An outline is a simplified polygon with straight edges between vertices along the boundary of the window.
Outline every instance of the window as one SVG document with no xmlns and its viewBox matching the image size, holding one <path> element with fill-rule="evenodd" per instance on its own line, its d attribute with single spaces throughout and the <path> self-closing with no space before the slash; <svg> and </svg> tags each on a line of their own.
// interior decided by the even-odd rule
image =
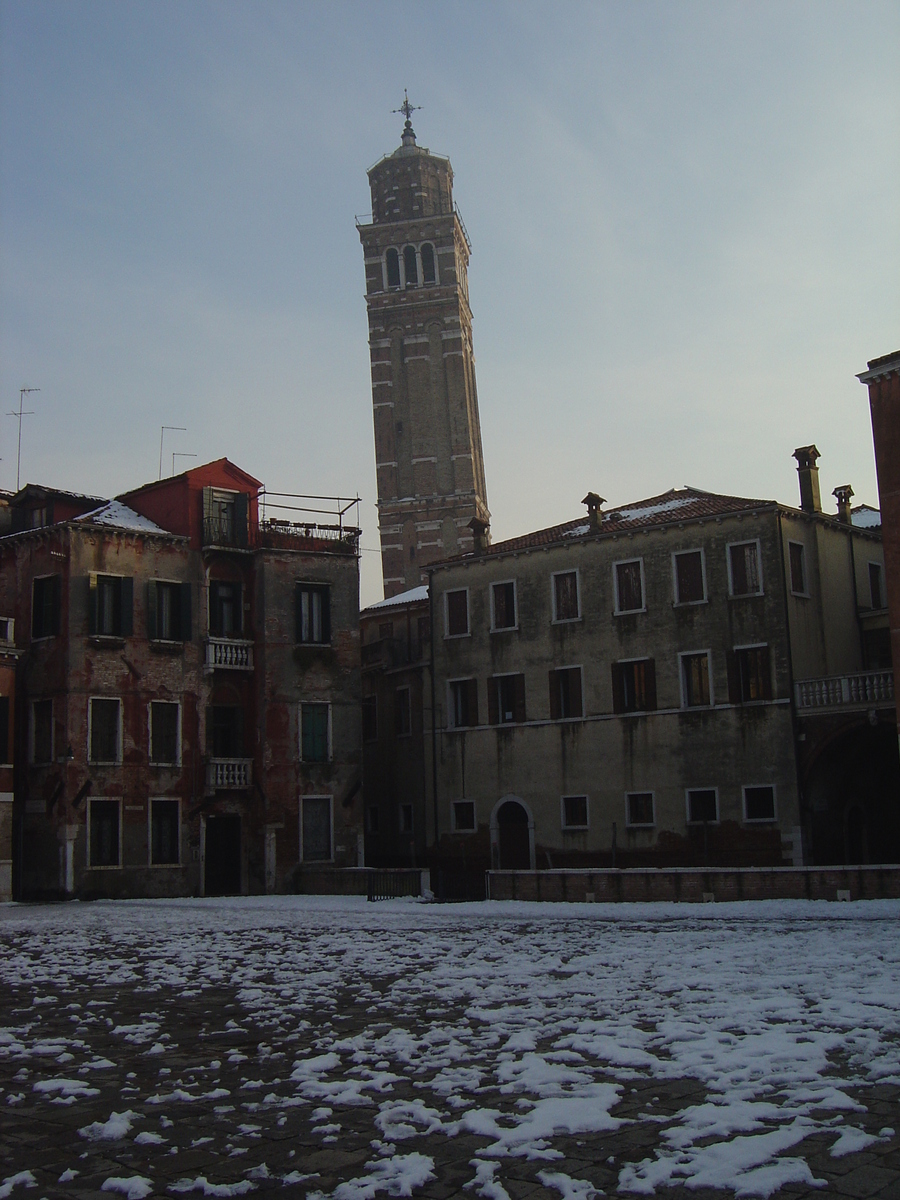
<svg viewBox="0 0 900 1200">
<path fill-rule="evenodd" d="M 446 629 L 448 637 L 463 636 L 469 634 L 468 603 L 468 589 L 463 589 L 445 592 L 445 603 Z"/>
<path fill-rule="evenodd" d="M 765 645 L 751 647 L 739 648 L 734 651 L 733 679 L 731 680 L 732 702 L 740 704 L 769 700 L 772 698 L 769 646 Z"/>
<path fill-rule="evenodd" d="M 510 674 L 491 677 L 488 681 L 488 689 L 489 723 L 493 725 L 499 724 L 522 723 L 526 720 L 525 707 L 525 677 L 521 674 Z"/>
<path fill-rule="evenodd" d="M 329 861 L 333 858 L 332 841 L 332 798 L 328 796 L 302 796 L 301 801 L 301 861 Z"/>
<path fill-rule="evenodd" d="M 492 622 L 492 629 L 496 631 L 515 628 L 517 624 L 515 583 L 513 581 L 493 584 L 491 590 Z"/>
<path fill-rule="evenodd" d="M 562 796 L 562 829 L 588 829 L 588 797 L 583 795 L 576 796 Z"/>
<path fill-rule="evenodd" d="M 707 706 L 711 704 L 711 696 L 708 652 L 681 654 L 682 707 Z"/>
<path fill-rule="evenodd" d="M 702 551 L 696 550 L 673 554 L 673 561 L 675 584 L 675 599 L 677 604 L 694 604 L 703 602 L 706 598 L 704 565 Z"/>
<path fill-rule="evenodd" d="M 411 691 L 409 687 L 402 687 L 395 690 L 394 723 L 396 737 L 408 736 L 412 733 L 411 724 Z"/>
<path fill-rule="evenodd" d="M 362 735 L 364 741 L 373 741 L 377 739 L 377 699 L 375 695 L 362 697 Z"/>
<path fill-rule="evenodd" d="M 328 585 L 298 583 L 296 587 L 296 640 L 298 644 L 330 644 L 331 638 L 330 609 L 330 589 Z"/>
<path fill-rule="evenodd" d="M 36 764 L 46 764 L 51 762 L 53 758 L 53 703 L 51 699 L 33 701 L 32 710 L 32 762 Z"/>
<path fill-rule="evenodd" d="M 744 806 L 744 817 L 746 822 L 770 822 L 775 820 L 775 790 L 772 785 L 764 786 L 747 786 L 743 788 Z"/>
<path fill-rule="evenodd" d="M 424 243 L 421 248 L 422 275 L 424 284 L 434 284 L 436 281 L 436 272 L 434 247 L 429 243 Z"/>
<path fill-rule="evenodd" d="M 133 580 L 129 577 L 92 574 L 89 578 L 88 630 L 90 635 L 113 637 L 119 638 L 132 635 L 133 627 Z"/>
<path fill-rule="evenodd" d="M 718 801 L 716 789 L 689 789 L 686 794 L 687 802 L 687 818 L 689 823 L 696 824 L 708 822 L 716 822 L 718 818 Z"/>
<path fill-rule="evenodd" d="M 617 713 L 639 712 L 655 710 L 657 706 L 655 672 L 655 662 L 651 659 L 644 659 L 612 663 L 613 711 Z"/>
<path fill-rule="evenodd" d="M 88 799 L 88 867 L 119 867 L 121 859 L 121 835 L 120 800 Z"/>
<path fill-rule="evenodd" d="M 641 559 L 615 563 L 614 570 L 616 613 L 621 613 L 644 610 L 643 568 Z"/>
<path fill-rule="evenodd" d="M 89 760 L 93 763 L 115 764 L 121 761 L 120 744 L 120 715 L 121 709 L 119 699 L 91 698 L 89 702 Z"/>
<path fill-rule="evenodd" d="M 14 634 L 15 621 L 14 618 L 0 618 L 0 641 L 14 644 L 15 639 Z"/>
<path fill-rule="evenodd" d="M 386 251 L 385 261 L 386 265 L 387 288 L 400 288 L 401 284 L 399 258 L 398 249 L 391 248 Z"/>
<path fill-rule="evenodd" d="M 212 637 L 235 638 L 241 636 L 243 628 L 242 586 L 240 582 L 215 580 L 209 584 L 209 632 Z"/>
<path fill-rule="evenodd" d="M 379 831 L 379 810 L 377 806 L 369 806 L 366 811 L 366 826 L 368 834 L 376 835 Z"/>
<path fill-rule="evenodd" d="M 882 609 L 886 606 L 883 583 L 883 567 L 878 563 L 870 562 L 868 565 L 871 605 L 872 609 Z"/>
<path fill-rule="evenodd" d="M 249 503 L 250 498 L 247 493 L 235 492 L 206 487 L 203 491 L 203 545 L 235 546 L 244 548 L 248 547 Z"/>
<path fill-rule="evenodd" d="M 758 541 L 728 545 L 728 564 L 731 595 L 736 597 L 762 594 L 762 579 L 760 567 L 759 546 Z"/>
<path fill-rule="evenodd" d="M 580 667 L 552 669 L 549 673 L 550 701 L 550 715 L 552 720 L 583 717 L 582 682 L 582 672 Z"/>
<path fill-rule="evenodd" d="M 242 758 L 243 750 L 243 712 L 239 706 L 229 705 L 211 705 L 207 710 L 207 751 L 213 759 Z"/>
<path fill-rule="evenodd" d="M 626 794 L 626 823 L 628 827 L 650 827 L 655 826 L 654 797 L 652 792 L 634 792 Z"/>
<path fill-rule="evenodd" d="M 7 764 L 11 763 L 10 718 L 10 696 L 0 696 L 0 764 Z"/>
<path fill-rule="evenodd" d="M 451 728 L 463 728 L 478 725 L 477 682 L 474 678 L 461 680 L 449 681 L 449 723 Z"/>
<path fill-rule="evenodd" d="M 792 593 L 796 595 L 808 595 L 805 563 L 805 548 L 801 543 L 789 542 L 789 556 Z"/>
<path fill-rule="evenodd" d="M 413 832 L 413 805 L 409 803 L 403 803 L 399 805 L 398 815 L 399 827 L 399 832 L 405 834 L 409 834 Z"/>
<path fill-rule="evenodd" d="M 147 635 L 150 640 L 173 641 L 189 641 L 191 637 L 191 584 L 154 580 L 148 582 L 147 615 Z M 211 588 L 211 632 L 214 618 L 212 614 L 217 605 L 212 598 L 213 588 L 238 586 L 240 585 L 212 583 Z M 230 603 L 232 611 L 232 623 L 234 618 L 234 599 Z"/>
<path fill-rule="evenodd" d="M 453 801 L 452 808 L 452 818 L 453 830 L 457 832 L 474 832 L 476 828 L 475 805 L 473 801 Z"/>
<path fill-rule="evenodd" d="M 313 703 L 303 702 L 301 706 L 301 760 L 308 763 L 322 763 L 330 761 L 330 705 L 326 703 Z"/>
<path fill-rule="evenodd" d="M 178 865 L 180 861 L 180 807 L 178 799 L 150 799 L 150 865 Z"/>
<path fill-rule="evenodd" d="M 553 620 L 559 622 L 577 620 L 580 616 L 578 575 L 576 571 L 555 573 L 552 578 L 553 612 Z"/>
<path fill-rule="evenodd" d="M 391 640 L 393 637 L 393 621 L 379 622 L 378 629 L 378 636 L 380 640 Z"/>
<path fill-rule="evenodd" d="M 406 245 L 403 250 L 403 257 L 405 280 L 405 287 L 418 287 L 418 276 L 417 256 L 415 247 L 411 245 Z"/>
<path fill-rule="evenodd" d="M 60 619 L 60 575 L 34 578 L 32 593 L 32 638 L 36 639 L 58 635 Z"/>
<path fill-rule="evenodd" d="M 180 707 L 177 702 L 152 701 L 150 705 L 150 763 L 162 765 L 176 765 L 180 759 L 180 724 L 179 717 Z"/>
</svg>

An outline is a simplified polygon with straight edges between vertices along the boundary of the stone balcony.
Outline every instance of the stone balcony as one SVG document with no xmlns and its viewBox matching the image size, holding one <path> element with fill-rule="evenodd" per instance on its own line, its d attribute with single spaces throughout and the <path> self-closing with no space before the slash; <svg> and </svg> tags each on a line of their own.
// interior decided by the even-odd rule
<svg viewBox="0 0 900 1200">
<path fill-rule="evenodd" d="M 241 758 L 212 758 L 207 761 L 207 791 L 224 790 L 245 790 L 250 788 L 252 784 L 252 770 L 253 760 Z"/>
<path fill-rule="evenodd" d="M 253 671 L 253 642 L 244 640 L 209 638 L 206 645 L 206 664 L 207 668 Z"/>
<path fill-rule="evenodd" d="M 893 673 L 889 668 L 864 672 L 805 680 L 795 681 L 795 694 L 797 707 L 800 712 L 859 709 L 867 709 L 892 706 L 895 698 Z"/>
</svg>

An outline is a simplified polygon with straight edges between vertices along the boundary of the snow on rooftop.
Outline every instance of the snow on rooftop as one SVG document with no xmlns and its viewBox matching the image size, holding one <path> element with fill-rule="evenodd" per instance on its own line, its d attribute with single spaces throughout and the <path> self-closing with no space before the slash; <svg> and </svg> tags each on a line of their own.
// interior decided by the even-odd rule
<svg viewBox="0 0 900 1200">
<path fill-rule="evenodd" d="M 368 611 L 398 606 L 428 599 L 428 585 L 421 585 L 417 587 L 387 598 L 369 605 L 364 611 Z"/>
<path fill-rule="evenodd" d="M 105 526 L 137 532 L 163 534 L 168 532 L 147 518 L 139 514 L 119 501 L 113 500 L 107 502 L 100 507 L 78 517 L 76 521 L 88 524 Z"/>
<path fill-rule="evenodd" d="M 624 520 L 639 519 L 658 514 L 675 510 L 696 502 L 697 498 L 695 493 L 682 495 L 651 505 L 639 505 L 631 508 L 617 509 L 604 515 L 604 519 L 610 519 L 614 515 L 616 519 Z"/>
<path fill-rule="evenodd" d="M 861 528 L 871 528 L 880 527 L 882 523 L 880 510 L 867 505 L 863 505 L 851 511 L 851 522 L 854 527 Z"/>
</svg>

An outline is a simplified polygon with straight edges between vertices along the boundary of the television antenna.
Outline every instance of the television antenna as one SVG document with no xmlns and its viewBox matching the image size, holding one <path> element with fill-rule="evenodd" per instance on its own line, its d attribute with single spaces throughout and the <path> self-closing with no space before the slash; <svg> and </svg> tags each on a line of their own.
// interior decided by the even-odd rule
<svg viewBox="0 0 900 1200">
<path fill-rule="evenodd" d="M 159 466 L 158 480 L 162 478 L 163 460 L 163 447 L 164 433 L 167 431 L 186 431 L 186 427 L 179 427 L 163 425 L 161 427 Z"/>
<path fill-rule="evenodd" d="M 20 403 L 19 410 L 6 414 L 18 418 L 18 438 L 17 461 L 16 491 L 20 491 L 20 473 L 22 430 L 22 420 L 25 415 L 34 415 L 34 410 L 24 410 L 24 395 L 39 391 L 42 389 L 24 386 L 20 390 Z"/>
</svg>

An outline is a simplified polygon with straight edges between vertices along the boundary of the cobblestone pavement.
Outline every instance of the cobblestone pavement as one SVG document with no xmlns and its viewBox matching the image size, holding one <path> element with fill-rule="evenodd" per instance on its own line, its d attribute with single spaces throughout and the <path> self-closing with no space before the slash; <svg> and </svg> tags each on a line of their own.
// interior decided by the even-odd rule
<svg viewBox="0 0 900 1200">
<path fill-rule="evenodd" d="M 791 916 L 769 920 L 565 915 L 563 908 L 381 905 L 296 900 L 77 905 L 0 910 L 0 1196 L 334 1195 L 337 1200 L 368 1200 L 377 1194 L 499 1199 L 543 1193 L 565 1200 L 626 1191 L 704 1197 L 758 1194 L 900 1198 L 900 1037 L 896 1020 L 898 906 L 857 921 Z M 806 945 L 809 962 L 766 976 L 778 938 L 789 961 Z M 723 979 L 745 1024 L 736 1031 L 720 1019 Z M 699 1022 L 714 1025 L 715 1043 L 705 1044 Z M 811 996 L 832 988 L 810 1019 Z M 682 1046 L 700 1045 L 698 1057 L 684 1059 Z M 749 1045 L 760 1036 L 767 1042 L 760 1058 Z M 750 1010 L 766 1025 L 746 1029 Z"/>
</svg>

